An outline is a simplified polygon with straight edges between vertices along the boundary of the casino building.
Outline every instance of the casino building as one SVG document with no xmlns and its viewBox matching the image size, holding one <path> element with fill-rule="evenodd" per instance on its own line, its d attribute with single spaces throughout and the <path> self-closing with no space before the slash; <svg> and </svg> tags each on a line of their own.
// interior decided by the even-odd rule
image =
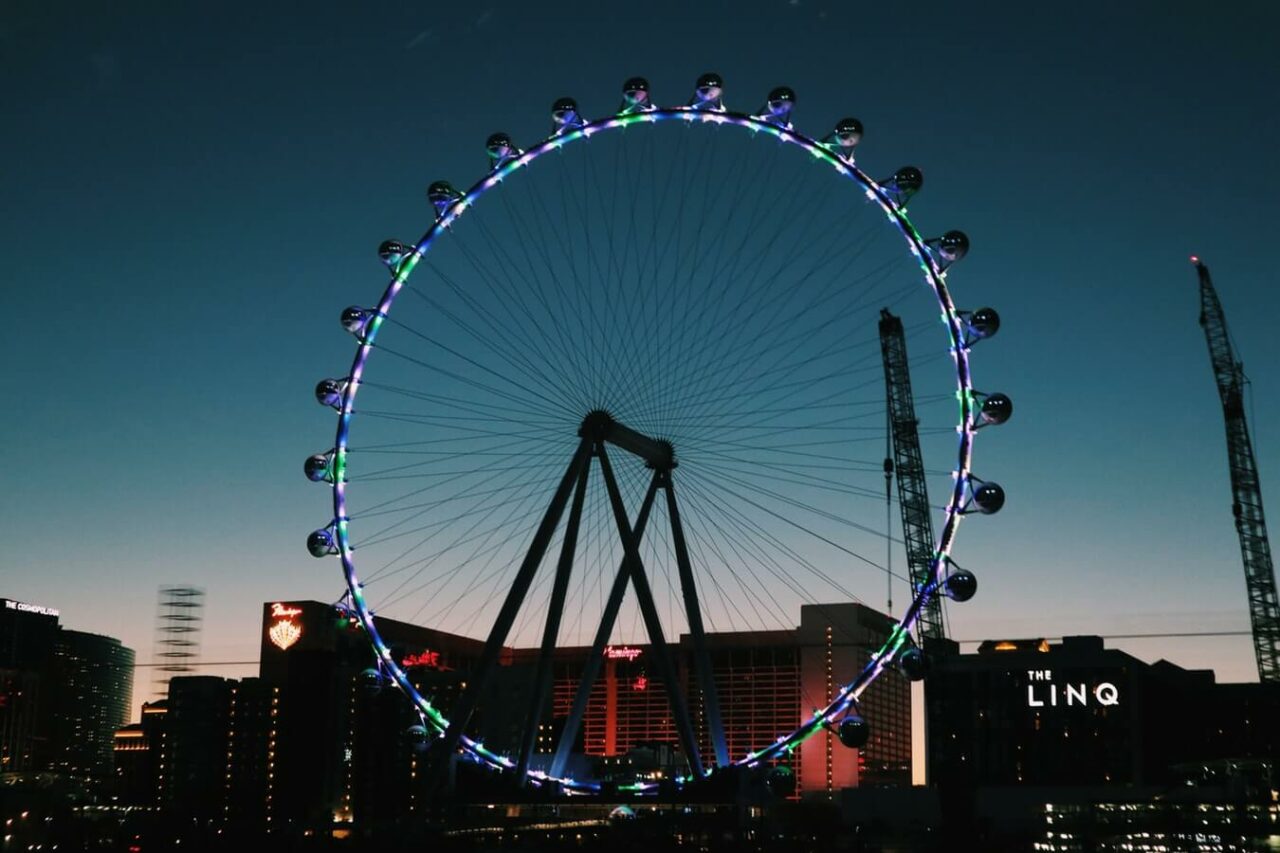
<svg viewBox="0 0 1280 853">
<path fill-rule="evenodd" d="M 277 828 L 313 826 L 352 819 L 362 824 L 391 823 L 417 808 L 427 792 L 425 744 L 412 735 L 417 715 L 397 690 L 369 690 L 365 674 L 375 661 L 359 623 L 320 601 L 264 603 L 259 683 L 274 693 L 264 735 L 272 744 L 265 770 L 270 782 L 270 824 Z M 795 630 L 709 634 L 708 642 L 730 753 L 738 757 L 793 730 L 840 687 L 836 679 L 856 671 L 893 628 L 891 619 L 859 604 L 805 605 Z M 641 754 L 671 756 L 677 770 L 683 762 L 665 692 L 644 645 L 608 647 L 573 752 L 575 765 L 605 775 Z M 833 734 L 822 732 L 805 743 L 792 764 L 799 796 L 823 796 L 856 785 L 911 784 L 910 684 L 891 674 L 877 681 L 862 699 L 873 736 L 862 750 L 847 750 Z M 379 631 L 410 678 L 446 714 L 473 671 L 483 645 L 482 641 L 381 618 Z M 491 749 L 516 752 L 539 650 L 505 648 L 469 729 Z M 589 649 L 561 648 L 556 651 L 551 694 L 543 712 L 534 765 L 544 766 L 557 746 Z M 691 638 L 684 636 L 674 645 L 681 688 L 690 703 L 705 761 L 713 754 L 697 700 Z M 236 736 L 248 738 L 241 724 Z"/>
</svg>

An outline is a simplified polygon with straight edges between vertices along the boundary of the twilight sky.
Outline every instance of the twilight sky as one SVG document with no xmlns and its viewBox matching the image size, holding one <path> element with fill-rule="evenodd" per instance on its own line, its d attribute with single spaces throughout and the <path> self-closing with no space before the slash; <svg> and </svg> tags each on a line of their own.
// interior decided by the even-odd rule
<svg viewBox="0 0 1280 853">
<path fill-rule="evenodd" d="M 0 144 L 0 255 L 11 316 L 4 336 L 7 462 L 0 511 L 4 550 L 0 595 L 60 608 L 63 625 L 117 636 L 149 660 L 157 585 L 190 581 L 208 588 L 206 660 L 255 660 L 262 600 L 338 597 L 337 565 L 312 560 L 301 543 L 327 517 L 327 497 L 300 475 L 301 459 L 331 442 L 332 422 L 311 398 L 315 381 L 346 369 L 352 344 L 335 320 L 342 306 L 374 300 L 385 282 L 373 251 L 386 236 L 417 237 L 429 222 L 423 188 L 439 176 L 467 186 L 485 170 L 483 139 L 499 128 L 526 142 L 545 135 L 551 100 L 572 94 L 590 117 L 614 110 L 625 77 L 645 74 L 660 104 L 684 103 L 699 72 L 723 73 L 730 106 L 751 110 L 778 83 L 797 90 L 796 125 L 817 136 L 845 113 L 868 127 L 858 162 L 875 175 L 914 162 L 927 176 L 911 213 L 925 230 L 966 229 L 974 248 L 952 281 L 960 304 L 998 307 L 1005 327 L 981 352 L 980 386 L 1013 396 L 1015 419 L 979 443 L 977 473 L 1003 483 L 1010 501 L 998 516 L 965 523 L 957 553 L 982 581 L 976 600 L 950 612 L 958 638 L 1246 630 L 1243 575 L 1231 517 L 1221 417 L 1199 325 L 1193 251 L 1210 263 L 1254 391 L 1253 432 L 1274 531 L 1279 503 L 1280 342 L 1270 334 L 1280 303 L 1272 272 L 1280 177 L 1274 153 L 1280 72 L 1272 44 L 1280 13 L 1273 4 L 1089 3 L 1034 10 L 1024 4 L 914 5 L 785 1 L 747 4 L 447 4 L 263 8 L 253 5 L 11 3 L 0 23 L 0 70 L 8 95 Z M 1216 669 L 1223 681 L 1257 678 L 1247 636 L 1111 642 L 1142 658 Z"/>
</svg>

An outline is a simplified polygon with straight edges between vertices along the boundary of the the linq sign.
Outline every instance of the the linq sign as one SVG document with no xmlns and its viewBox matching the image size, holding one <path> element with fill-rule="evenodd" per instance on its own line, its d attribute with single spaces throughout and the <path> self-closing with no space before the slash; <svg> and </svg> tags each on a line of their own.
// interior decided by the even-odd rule
<svg viewBox="0 0 1280 853">
<path fill-rule="evenodd" d="M 1120 700 L 1118 687 L 1109 682 L 1101 682 L 1091 685 L 1084 682 L 1060 682 L 1054 679 L 1052 670 L 1028 670 L 1027 705 L 1033 708 L 1087 706 L 1111 706 L 1118 705 Z"/>
</svg>

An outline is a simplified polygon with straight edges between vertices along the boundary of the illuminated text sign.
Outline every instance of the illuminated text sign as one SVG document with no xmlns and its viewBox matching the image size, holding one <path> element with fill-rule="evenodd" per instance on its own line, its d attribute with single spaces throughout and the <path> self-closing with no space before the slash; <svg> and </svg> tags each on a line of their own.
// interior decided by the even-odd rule
<svg viewBox="0 0 1280 853">
<path fill-rule="evenodd" d="M 10 600 L 4 600 L 6 609 L 55 617 L 59 616 L 59 612 L 57 609 L 43 606 Z"/>
<path fill-rule="evenodd" d="M 620 646 L 610 646 L 605 648 L 605 657 L 609 659 L 623 659 L 629 661 L 633 661 L 639 657 L 642 653 L 641 649 L 636 647 Z"/>
<path fill-rule="evenodd" d="M 283 618 L 288 619 L 302 614 L 301 608 L 293 607 L 280 603 L 273 603 L 271 607 L 271 614 L 273 618 Z"/>
<path fill-rule="evenodd" d="M 1095 704 L 1103 706 L 1119 705 L 1119 692 L 1117 687 L 1109 682 L 1100 682 L 1092 686 L 1082 682 L 1069 682 L 1061 684 L 1054 680 L 1051 670 L 1028 670 L 1027 705 L 1034 708 L 1064 706 L 1068 707 Z"/>
</svg>

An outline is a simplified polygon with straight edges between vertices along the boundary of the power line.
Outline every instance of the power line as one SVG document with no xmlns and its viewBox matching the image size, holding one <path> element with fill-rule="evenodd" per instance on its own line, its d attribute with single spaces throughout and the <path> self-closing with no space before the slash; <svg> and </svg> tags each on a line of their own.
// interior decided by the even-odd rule
<svg viewBox="0 0 1280 853">
<path fill-rule="evenodd" d="M 1247 630 L 1238 630 L 1236 631 L 1185 632 L 1144 633 L 1126 634 L 1113 634 L 1101 635 L 1089 634 L 1083 636 L 1097 636 L 1105 640 L 1144 639 L 1184 638 L 1207 637 L 1250 636 L 1251 632 Z M 989 640 L 956 640 L 960 644 L 980 644 Z M 1062 640 L 1064 636 L 1049 636 L 1042 639 Z"/>
<path fill-rule="evenodd" d="M 190 669 L 198 669 L 221 666 L 252 665 L 256 665 L 260 663 L 258 660 L 247 660 L 245 661 L 202 661 L 198 663 L 190 664 Z M 172 665 L 168 663 L 156 662 L 150 663 L 137 663 L 133 664 L 133 668 L 156 667 L 166 667 Z"/>
<path fill-rule="evenodd" d="M 1250 636 L 1251 632 L 1247 630 L 1235 630 L 1233 631 L 1184 632 L 1167 632 L 1120 634 L 1086 634 L 1082 636 L 1097 636 L 1105 640 L 1154 639 L 1216 637 Z M 261 662 L 257 660 L 242 660 L 240 661 L 203 661 L 194 665 L 196 669 L 203 668 L 229 666 L 256 665 Z M 978 645 L 993 638 L 985 639 L 963 639 L 954 641 L 962 645 Z M 133 668 L 155 667 L 166 665 L 161 663 L 134 663 Z M 1064 635 L 1037 637 L 1035 639 L 1062 640 Z"/>
</svg>

